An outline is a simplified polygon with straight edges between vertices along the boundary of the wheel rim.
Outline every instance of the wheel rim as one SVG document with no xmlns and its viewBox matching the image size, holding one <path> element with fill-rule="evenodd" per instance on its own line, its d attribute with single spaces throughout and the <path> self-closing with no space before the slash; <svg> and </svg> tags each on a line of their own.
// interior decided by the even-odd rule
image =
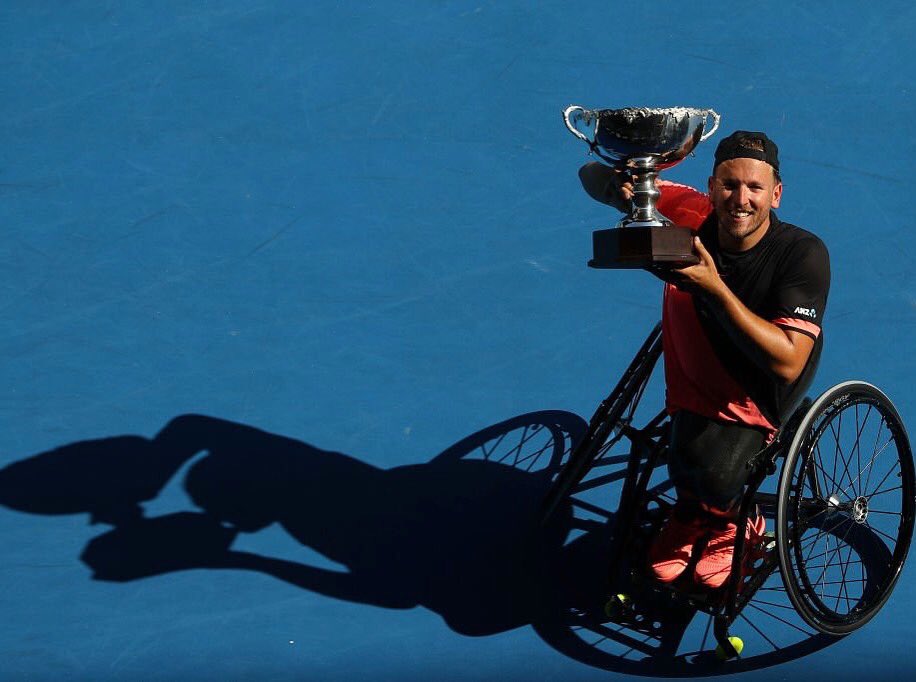
<svg viewBox="0 0 916 682">
<path fill-rule="evenodd" d="M 887 399 L 876 388 L 871 390 L 848 391 L 834 398 L 810 424 L 793 472 L 788 510 L 788 530 L 791 546 L 789 570 L 795 579 L 799 610 L 820 630 L 836 632 L 850 631 L 867 621 L 884 604 L 898 578 L 909 547 L 913 527 L 914 503 L 912 456 L 900 418 Z"/>
</svg>

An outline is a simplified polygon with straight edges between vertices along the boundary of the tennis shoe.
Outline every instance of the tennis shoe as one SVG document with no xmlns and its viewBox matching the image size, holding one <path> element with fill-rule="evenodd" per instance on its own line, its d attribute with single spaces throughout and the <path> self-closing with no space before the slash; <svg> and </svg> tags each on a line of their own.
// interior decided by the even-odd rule
<svg viewBox="0 0 916 682">
<path fill-rule="evenodd" d="M 648 554 L 648 561 L 651 574 L 660 582 L 669 583 L 675 580 L 684 572 L 690 560 L 693 550 L 693 546 L 705 530 L 703 525 L 696 519 L 684 520 L 674 511 L 651 545 Z"/>
<path fill-rule="evenodd" d="M 702 552 L 695 568 L 694 575 L 696 582 L 706 587 L 714 589 L 722 586 L 728 578 L 731 572 L 737 529 L 736 523 L 729 522 L 724 529 L 717 529 L 713 530 L 705 548 Z M 765 533 L 765 518 L 760 514 L 754 520 L 748 519 L 747 524 L 746 545 L 756 543 Z"/>
</svg>

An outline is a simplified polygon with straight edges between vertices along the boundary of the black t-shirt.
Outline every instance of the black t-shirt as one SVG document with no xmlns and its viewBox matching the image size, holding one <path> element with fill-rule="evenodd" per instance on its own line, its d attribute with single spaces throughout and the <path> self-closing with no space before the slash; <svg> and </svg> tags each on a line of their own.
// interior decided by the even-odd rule
<svg viewBox="0 0 916 682">
<path fill-rule="evenodd" d="M 797 381 L 788 385 L 779 381 L 769 372 L 757 366 L 734 344 L 697 296 L 694 300 L 699 317 L 720 359 L 732 375 L 747 389 L 750 396 L 768 419 L 777 425 L 813 379 L 822 348 L 821 320 L 826 306 L 830 280 L 829 257 L 826 247 L 817 236 L 799 227 L 781 221 L 771 212 L 769 229 L 759 243 L 747 251 L 735 253 L 719 248 L 715 213 L 700 228 L 700 238 L 715 260 L 721 278 L 733 293 L 755 314 L 779 326 L 806 334 L 815 340 L 815 345 L 805 369 Z"/>
<path fill-rule="evenodd" d="M 780 221 L 772 211 L 768 230 L 759 243 L 745 252 L 728 252 L 719 247 L 716 215 L 712 213 L 700 226 L 699 237 L 714 259 L 721 278 L 729 288 L 752 312 L 776 325 L 806 334 L 815 340 L 815 346 L 802 375 L 793 384 L 784 384 L 770 372 L 756 365 L 734 342 L 707 308 L 701 297 L 667 289 L 665 307 L 665 354 L 669 399 L 669 410 L 686 409 L 711 417 L 738 421 L 765 428 L 767 423 L 776 428 L 803 395 L 814 375 L 822 347 L 821 323 L 826 305 L 830 280 L 829 255 L 823 242 L 815 235 L 799 227 Z M 705 339 L 695 339 L 695 319 L 700 323 Z M 720 389 L 714 384 L 718 381 L 729 385 Z M 764 419 L 753 416 L 758 409 Z M 693 307 L 695 317 L 687 309 Z"/>
</svg>

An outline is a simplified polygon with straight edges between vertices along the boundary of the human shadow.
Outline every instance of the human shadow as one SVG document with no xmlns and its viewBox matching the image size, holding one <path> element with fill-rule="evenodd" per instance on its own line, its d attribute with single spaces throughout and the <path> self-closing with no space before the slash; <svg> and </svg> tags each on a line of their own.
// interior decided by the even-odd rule
<svg viewBox="0 0 916 682">
<path fill-rule="evenodd" d="M 425 607 L 439 614 L 453 630 L 466 635 L 487 635 L 536 621 L 550 556 L 549 545 L 561 542 L 559 529 L 550 537 L 532 531 L 532 522 L 550 479 L 574 438 L 584 431 L 584 422 L 573 413 L 545 411 L 521 416 L 492 426 L 461 441 L 426 463 L 382 469 L 345 454 L 323 450 L 299 441 L 214 417 L 187 414 L 173 419 L 152 439 L 130 436 L 81 441 L 11 464 L 0 471 L 0 505 L 37 514 L 89 513 L 91 520 L 115 526 L 88 542 L 80 557 L 98 580 L 129 581 L 192 568 L 252 570 L 330 597 L 391 608 Z M 331 570 L 298 561 L 231 549 L 239 534 L 256 532 L 278 523 L 291 537 L 346 569 Z M 147 518 L 142 505 L 156 498 L 167 482 L 193 457 L 184 477 L 183 486 L 196 509 Z"/>
<path fill-rule="evenodd" d="M 0 468 L 0 505 L 35 514 L 88 513 L 92 522 L 114 526 L 89 541 L 80 556 L 97 580 L 125 582 L 188 569 L 224 569 L 256 571 L 329 597 L 391 608 L 424 607 L 439 614 L 452 630 L 465 635 L 484 636 L 531 624 L 546 643 L 574 659 L 605 670 L 662 676 L 722 674 L 723 666 L 702 653 L 686 662 L 676 651 L 692 614 L 664 613 L 656 630 L 659 646 L 647 647 L 644 632 L 614 626 L 594 612 L 603 602 L 615 514 L 581 526 L 574 516 L 572 499 L 558 510 L 549 525 L 538 523 L 541 504 L 553 478 L 586 428 L 584 420 L 569 412 L 543 411 L 514 417 L 472 434 L 425 463 L 381 469 L 353 457 L 234 422 L 201 415 L 182 415 L 170 421 L 155 437 L 123 436 L 76 442 Z M 345 568 L 335 571 L 288 557 L 276 557 L 232 548 L 240 535 L 256 533 L 275 523 L 301 544 Z M 183 487 L 195 509 L 147 517 L 144 508 L 182 470 Z M 728 671 L 765 667 L 814 651 L 830 642 L 809 637 L 785 650 L 729 664 Z M 627 456 L 604 458 L 601 485 L 619 483 L 625 475 Z M 580 637 L 589 628 L 620 647 L 609 652 Z"/>
</svg>

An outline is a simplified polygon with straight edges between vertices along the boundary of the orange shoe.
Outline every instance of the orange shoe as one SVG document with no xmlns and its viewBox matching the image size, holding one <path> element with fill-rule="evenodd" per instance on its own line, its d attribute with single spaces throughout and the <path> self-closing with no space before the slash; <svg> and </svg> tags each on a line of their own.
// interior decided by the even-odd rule
<svg viewBox="0 0 916 682">
<path fill-rule="evenodd" d="M 737 524 L 729 522 L 724 529 L 713 530 L 710 538 L 695 568 L 694 577 L 697 583 L 706 587 L 714 589 L 722 586 L 730 576 L 736 538 Z M 765 532 L 765 518 L 759 514 L 754 520 L 748 519 L 747 526 L 746 543 L 755 543 Z"/>
<path fill-rule="evenodd" d="M 702 524 L 697 520 L 682 520 L 677 513 L 673 512 L 653 542 L 648 553 L 648 561 L 651 574 L 660 582 L 669 583 L 678 578 L 685 570 L 690 560 L 694 545 L 705 530 Z"/>
</svg>

